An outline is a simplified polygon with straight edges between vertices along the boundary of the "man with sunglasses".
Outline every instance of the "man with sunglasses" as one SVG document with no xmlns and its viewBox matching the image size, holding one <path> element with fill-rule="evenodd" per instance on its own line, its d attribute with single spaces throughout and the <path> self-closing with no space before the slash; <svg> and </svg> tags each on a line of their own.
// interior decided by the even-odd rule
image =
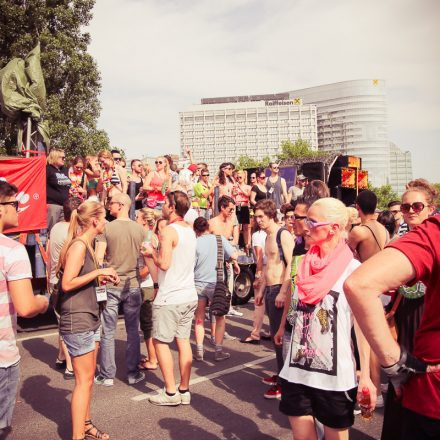
<svg viewBox="0 0 440 440">
<path fill-rule="evenodd" d="M 395 221 L 395 230 L 398 236 L 401 236 L 405 234 L 409 230 L 408 226 L 404 221 L 401 210 L 401 202 L 396 200 L 395 201 L 391 201 L 387 206 L 388 210 L 393 214 Z"/>
<path fill-rule="evenodd" d="M 0 439 L 5 437 L 10 429 L 19 380 L 19 367 L 20 357 L 16 341 L 17 330 L 16 325 L 17 315 L 29 318 L 46 311 L 48 307 L 48 299 L 42 295 L 34 295 L 31 283 L 32 275 L 31 267 L 28 255 L 24 246 L 18 242 L 2 234 L 6 229 L 18 226 L 18 202 L 15 198 L 18 191 L 16 187 L 4 181 L 0 181 L 0 302 L 2 309 L 0 317 Z"/>
<path fill-rule="evenodd" d="M 121 165 L 121 160 L 122 162 L 123 158 L 119 150 L 115 149 L 114 148 L 111 152 L 113 159 L 116 164 Z"/>
<path fill-rule="evenodd" d="M 209 179 L 210 174 L 208 168 L 202 168 L 200 171 L 200 177 L 198 181 L 193 188 L 194 195 L 192 205 L 194 209 L 198 210 L 199 215 L 209 220 L 208 210 L 209 208 L 210 200 L 212 197 L 214 189 L 214 186 L 210 184 Z"/>
<path fill-rule="evenodd" d="M 280 210 L 282 204 L 288 202 L 287 188 L 285 179 L 279 175 L 279 164 L 273 162 L 269 164 L 271 175 L 267 179 L 265 184 L 269 198 L 275 202 L 276 208 L 278 210 Z"/>
</svg>

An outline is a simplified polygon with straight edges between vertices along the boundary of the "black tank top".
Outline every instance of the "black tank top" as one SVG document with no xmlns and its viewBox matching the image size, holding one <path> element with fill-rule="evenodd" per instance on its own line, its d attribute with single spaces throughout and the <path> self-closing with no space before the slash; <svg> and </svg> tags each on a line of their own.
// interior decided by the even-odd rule
<svg viewBox="0 0 440 440">
<path fill-rule="evenodd" d="M 60 290 L 60 334 L 71 334 L 80 333 L 88 331 L 95 331 L 100 327 L 99 306 L 96 298 L 95 287 L 98 281 L 94 280 L 76 290 L 67 293 Z M 84 275 L 91 272 L 96 269 L 94 259 L 87 248 L 86 252 L 84 264 L 80 271 L 78 276 Z"/>
</svg>

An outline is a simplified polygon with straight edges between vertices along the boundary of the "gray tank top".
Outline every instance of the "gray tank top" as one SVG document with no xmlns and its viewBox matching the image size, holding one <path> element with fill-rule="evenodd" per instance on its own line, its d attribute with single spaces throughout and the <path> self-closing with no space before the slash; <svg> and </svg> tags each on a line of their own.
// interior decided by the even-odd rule
<svg viewBox="0 0 440 440">
<path fill-rule="evenodd" d="M 282 193 L 281 180 L 281 176 L 278 176 L 278 178 L 274 183 L 270 181 L 270 178 L 267 178 L 266 183 L 266 187 L 268 194 L 268 198 L 272 199 L 275 203 L 277 209 L 280 209 L 282 204 Z"/>
<path fill-rule="evenodd" d="M 99 308 L 94 287 L 98 285 L 95 279 L 93 281 L 83 286 L 76 290 L 66 293 L 60 290 L 60 334 L 71 334 L 80 333 L 88 331 L 96 331 L 100 325 Z M 84 264 L 79 273 L 79 276 L 84 275 L 96 269 L 94 259 L 87 248 L 86 252 Z"/>
</svg>

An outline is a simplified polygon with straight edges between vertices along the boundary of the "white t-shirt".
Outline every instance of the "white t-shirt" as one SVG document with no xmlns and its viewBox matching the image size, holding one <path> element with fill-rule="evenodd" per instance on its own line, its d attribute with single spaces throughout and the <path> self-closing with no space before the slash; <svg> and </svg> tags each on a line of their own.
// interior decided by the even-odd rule
<svg viewBox="0 0 440 440">
<path fill-rule="evenodd" d="M 262 248 L 263 256 L 263 265 L 266 264 L 265 247 L 265 243 L 267 235 L 266 231 L 260 230 L 252 234 L 252 247 L 258 247 Z"/>
<path fill-rule="evenodd" d="M 288 353 L 280 377 L 290 382 L 330 391 L 346 391 L 353 388 L 357 385 L 356 376 L 356 366 L 351 339 L 351 331 L 353 324 L 352 313 L 345 296 L 343 289 L 343 283 L 348 277 L 360 264 L 357 260 L 353 259 L 327 295 L 315 306 L 298 302 L 297 286 L 293 295 L 294 307 L 292 336 Z"/>
<path fill-rule="evenodd" d="M 58 264 L 60 253 L 64 244 L 68 234 L 69 222 L 57 222 L 53 227 L 50 232 L 49 252 L 50 256 L 50 267 L 49 282 L 54 285 L 58 283 L 58 279 L 56 275 L 56 269 Z"/>
</svg>

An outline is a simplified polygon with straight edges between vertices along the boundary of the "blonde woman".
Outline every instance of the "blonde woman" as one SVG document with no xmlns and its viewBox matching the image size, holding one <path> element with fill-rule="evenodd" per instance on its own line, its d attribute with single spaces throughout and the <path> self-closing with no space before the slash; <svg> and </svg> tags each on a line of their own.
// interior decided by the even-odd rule
<svg viewBox="0 0 440 440">
<path fill-rule="evenodd" d="M 106 150 L 101 150 L 98 155 L 98 160 L 101 167 L 101 175 L 100 179 L 102 183 L 101 201 L 105 202 L 114 195 L 120 193 L 126 193 L 128 187 L 127 174 L 125 169 L 119 165 L 116 164 L 110 151 Z"/>
<path fill-rule="evenodd" d="M 75 377 L 75 385 L 72 396 L 71 407 L 73 433 L 72 438 L 77 439 L 91 438 L 107 440 L 109 434 L 102 433 L 94 426 L 90 418 L 90 406 L 97 353 L 99 345 L 101 324 L 99 300 L 106 300 L 102 296 L 106 290 L 99 286 L 99 282 L 106 282 L 119 283 L 119 277 L 113 268 L 98 269 L 92 245 L 96 236 L 104 232 L 106 222 L 104 206 L 97 202 L 83 202 L 78 209 L 72 212 L 67 239 L 61 252 L 58 270 L 62 281 L 60 288 L 60 331 L 72 360 L 73 369 Z"/>
<path fill-rule="evenodd" d="M 155 163 L 156 169 L 148 174 L 144 181 L 142 190 L 147 193 L 146 201 L 147 207 L 160 210 L 165 202 L 166 193 L 171 189 L 171 177 L 169 169 L 169 161 L 164 157 L 161 156 L 156 158 Z"/>
<path fill-rule="evenodd" d="M 68 171 L 65 164 L 66 160 L 66 156 L 63 150 L 58 148 L 52 148 L 47 158 L 46 175 L 46 192 L 47 214 L 47 229 L 49 233 L 55 223 L 64 220 L 63 211 L 63 204 L 68 198 L 71 185 L 71 182 L 68 176 Z"/>
</svg>

